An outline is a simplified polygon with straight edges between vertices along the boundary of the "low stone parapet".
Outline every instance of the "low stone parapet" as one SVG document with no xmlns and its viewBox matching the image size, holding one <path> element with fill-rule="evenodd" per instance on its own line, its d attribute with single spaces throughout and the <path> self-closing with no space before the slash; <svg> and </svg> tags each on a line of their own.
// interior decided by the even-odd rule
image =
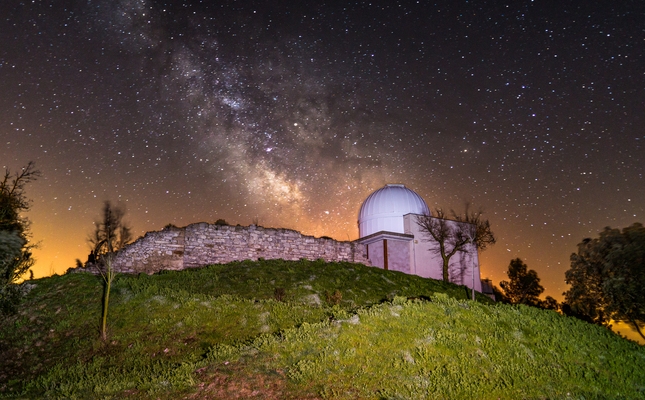
<svg viewBox="0 0 645 400">
<path fill-rule="evenodd" d="M 159 231 L 149 232 L 117 253 L 113 262 L 114 270 L 124 273 L 146 273 L 150 274 L 163 270 L 179 270 L 213 264 L 218 264 L 251 259 L 278 259 L 293 260 L 306 259 L 310 260 L 323 259 L 328 262 L 339 261 L 354 262 L 370 265 L 367 257 L 365 245 L 359 243 L 307 236 L 293 230 L 268 228 L 253 225 L 247 226 L 233 226 L 209 224 L 201 222 L 181 228 L 172 227 Z"/>
</svg>

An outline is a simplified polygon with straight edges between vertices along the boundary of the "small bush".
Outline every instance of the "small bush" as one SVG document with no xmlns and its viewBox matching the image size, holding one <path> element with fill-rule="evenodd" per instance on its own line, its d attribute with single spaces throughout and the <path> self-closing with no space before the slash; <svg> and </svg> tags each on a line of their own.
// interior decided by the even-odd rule
<svg viewBox="0 0 645 400">
<path fill-rule="evenodd" d="M 4 287 L 0 288 L 0 315 L 12 315 L 16 313 L 20 302 L 22 298 L 22 294 L 18 285 L 12 284 Z"/>
<path fill-rule="evenodd" d="M 339 290 L 335 290 L 331 295 L 328 291 L 325 291 L 325 299 L 328 304 L 334 306 L 334 305 L 338 305 L 341 303 L 342 299 L 342 294 Z"/>
<path fill-rule="evenodd" d="M 279 301 L 281 302 L 285 300 L 286 292 L 284 288 L 280 287 L 274 289 L 274 296 L 275 300 Z"/>
</svg>

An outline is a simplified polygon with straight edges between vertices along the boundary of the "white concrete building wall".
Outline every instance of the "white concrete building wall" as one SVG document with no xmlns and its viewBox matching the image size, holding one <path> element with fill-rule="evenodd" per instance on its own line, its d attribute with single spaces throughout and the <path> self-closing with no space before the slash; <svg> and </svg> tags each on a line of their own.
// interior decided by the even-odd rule
<svg viewBox="0 0 645 400">
<path fill-rule="evenodd" d="M 410 255 L 411 263 L 411 273 L 424 277 L 442 280 L 443 276 L 442 266 L 443 264 L 441 256 L 438 251 L 439 245 L 435 242 L 427 240 L 428 236 L 424 233 L 416 222 L 418 214 L 408 214 L 403 217 L 405 234 L 414 235 L 412 255 Z M 467 251 L 455 254 L 451 259 L 449 265 L 449 274 L 451 282 L 458 284 L 465 285 L 472 289 L 474 278 L 474 289 L 481 292 L 481 285 L 479 263 L 477 250 L 473 244 L 467 245 Z M 461 224 L 456 221 L 447 221 L 451 224 Z"/>
<path fill-rule="evenodd" d="M 413 273 L 410 268 L 410 256 L 412 248 L 412 238 L 403 234 L 380 232 L 360 240 L 360 243 L 366 246 L 368 257 L 371 265 L 379 268 L 411 274 Z"/>
<path fill-rule="evenodd" d="M 383 242 L 384 241 L 380 240 L 367 244 L 367 248 L 368 258 L 372 264 L 372 266 L 378 267 L 383 269 L 385 264 L 384 261 L 384 249 Z"/>
<path fill-rule="evenodd" d="M 388 257 L 388 269 L 394 271 L 398 271 L 410 274 L 410 260 L 411 240 L 405 240 L 387 239 Z"/>
</svg>

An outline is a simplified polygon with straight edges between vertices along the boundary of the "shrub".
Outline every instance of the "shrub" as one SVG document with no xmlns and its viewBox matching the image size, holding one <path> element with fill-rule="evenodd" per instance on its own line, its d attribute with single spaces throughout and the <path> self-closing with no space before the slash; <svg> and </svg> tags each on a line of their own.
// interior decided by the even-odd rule
<svg viewBox="0 0 645 400">
<path fill-rule="evenodd" d="M 325 291 L 325 299 L 328 304 L 334 306 L 334 305 L 338 305 L 341 303 L 342 299 L 342 294 L 339 290 L 335 290 L 331 295 L 328 291 Z"/>
<path fill-rule="evenodd" d="M 286 293 L 285 289 L 281 287 L 277 287 L 279 288 L 275 288 L 274 292 L 274 296 L 275 300 L 282 302 L 285 299 Z"/>
</svg>

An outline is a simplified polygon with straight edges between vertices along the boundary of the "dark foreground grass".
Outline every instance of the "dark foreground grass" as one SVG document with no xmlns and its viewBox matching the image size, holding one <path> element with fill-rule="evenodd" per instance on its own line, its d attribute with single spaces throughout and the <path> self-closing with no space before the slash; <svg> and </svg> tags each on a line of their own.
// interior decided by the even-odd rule
<svg viewBox="0 0 645 400">
<path fill-rule="evenodd" d="M 33 286 L 19 314 L 0 323 L 0 396 L 17 398 L 267 398 L 403 398 L 503 398 L 645 398 L 645 352 L 643 348 L 608 331 L 550 311 L 492 304 L 484 297 L 478 302 L 467 301 L 468 293 L 463 287 L 355 264 L 276 260 L 236 263 L 150 276 L 119 276 L 115 282 L 109 317 L 109 342 L 100 342 L 98 330 L 102 286 L 99 278 L 86 274 L 70 274 L 32 281 Z M 284 301 L 275 301 L 277 292 Z"/>
</svg>

